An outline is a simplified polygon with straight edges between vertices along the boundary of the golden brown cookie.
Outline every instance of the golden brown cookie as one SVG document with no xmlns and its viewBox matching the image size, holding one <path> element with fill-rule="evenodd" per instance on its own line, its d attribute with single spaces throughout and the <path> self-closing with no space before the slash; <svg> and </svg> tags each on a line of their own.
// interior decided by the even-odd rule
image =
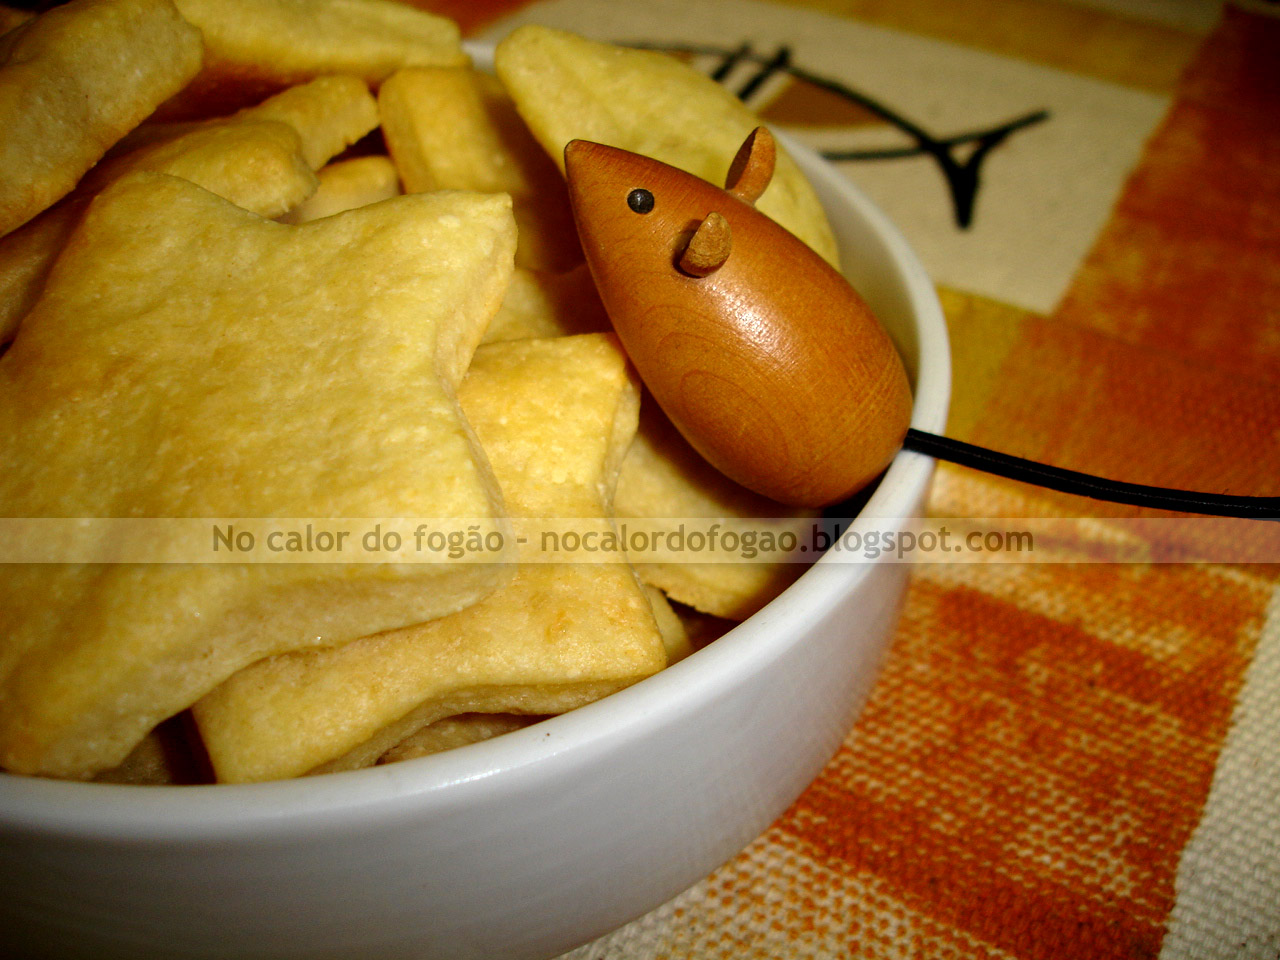
<svg viewBox="0 0 1280 960">
<path fill-rule="evenodd" d="M 284 89 L 324 75 L 340 74 L 357 76 L 373 88 L 398 69 L 412 66 L 459 65 L 467 63 L 455 22 L 391 0 L 176 0 L 182 15 L 202 31 L 207 52 L 204 68 L 189 86 L 160 108 L 161 116 L 172 121 L 223 116 Z"/>
<path fill-rule="evenodd" d="M 400 71 L 383 84 L 378 96 L 385 140 L 407 192 L 437 189 L 460 189 L 507 192 L 512 196 L 520 234 L 516 264 L 531 269 L 563 272 L 583 260 L 565 187 L 559 172 L 524 125 L 509 96 L 494 77 L 465 68 L 420 68 Z"/>
<path fill-rule="evenodd" d="M 541 563 L 538 542 L 520 545 L 522 561 L 512 582 L 480 603 L 447 618 L 366 638 L 342 647 L 279 656 L 241 671 L 200 701 L 193 710 L 220 781 L 261 780 L 368 765 L 416 731 L 443 718 L 462 713 L 552 714 L 576 708 L 656 672 L 667 663 L 663 639 L 646 595 L 622 554 L 606 550 L 580 563 Z M 608 497 L 621 457 L 635 429 L 637 390 L 613 336 L 597 334 L 549 340 L 524 340 L 481 347 L 459 393 L 463 407 L 492 463 L 513 518 L 575 518 L 579 528 L 608 532 Z"/>
<path fill-rule="evenodd" d="M 0 168 L 0 237 L 12 231 L 68 193 L 84 173 L 116 142 L 192 78 L 201 66 L 202 51 L 199 32 L 180 16 L 170 0 L 75 0 L 0 35 Z"/>
<path fill-rule="evenodd" d="M 315 194 L 280 218 L 283 223 L 303 223 L 387 199 L 400 194 L 398 175 L 392 162 L 385 156 L 371 155 L 333 163 L 318 171 L 319 186 Z"/>
<path fill-rule="evenodd" d="M 455 389 L 510 277 L 515 238 L 509 202 L 504 196 L 454 193 L 405 197 L 296 227 L 265 220 L 179 178 L 133 173 L 100 193 L 54 267 L 43 294 L 0 364 L 0 517 L 261 518 L 494 517 L 500 493 L 454 398 Z M 239 668 L 268 655 L 331 644 L 457 612 L 494 589 L 505 575 L 504 564 L 383 564 L 333 563 L 15 564 L 0 582 L 0 765 L 15 771 L 81 777 L 117 765 L 154 724 L 186 707 Z M 158 558 L 191 556 L 177 526 L 161 524 L 148 548 Z M 80 536 L 90 547 L 108 534 L 89 524 Z"/>
</svg>

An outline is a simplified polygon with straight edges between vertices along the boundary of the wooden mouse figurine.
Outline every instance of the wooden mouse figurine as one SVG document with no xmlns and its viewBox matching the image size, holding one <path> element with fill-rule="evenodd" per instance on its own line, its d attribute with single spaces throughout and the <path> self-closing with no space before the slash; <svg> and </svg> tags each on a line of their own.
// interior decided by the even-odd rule
<svg viewBox="0 0 1280 960">
<path fill-rule="evenodd" d="M 913 405 L 907 378 L 894 345 L 864 302 L 843 277 L 799 239 L 753 207 L 773 176 L 775 149 L 771 135 L 761 126 L 747 138 L 730 168 L 724 189 L 651 158 L 594 142 L 574 140 L 565 147 L 566 174 L 578 232 L 597 288 L 620 340 L 651 393 L 682 434 L 711 464 L 744 486 L 784 503 L 818 508 L 854 494 L 883 471 L 903 443 Z"/>
</svg>

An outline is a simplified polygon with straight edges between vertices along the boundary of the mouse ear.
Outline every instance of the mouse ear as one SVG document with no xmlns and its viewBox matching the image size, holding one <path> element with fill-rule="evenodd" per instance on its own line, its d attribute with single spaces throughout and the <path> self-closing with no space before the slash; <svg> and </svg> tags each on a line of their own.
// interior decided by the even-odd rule
<svg viewBox="0 0 1280 960">
<path fill-rule="evenodd" d="M 775 141 L 767 128 L 761 126 L 754 129 L 739 149 L 730 167 L 725 184 L 725 189 L 745 202 L 753 205 L 769 184 L 774 171 L 776 152 Z"/>
<path fill-rule="evenodd" d="M 712 210 L 700 223 L 676 265 L 681 271 L 693 277 L 705 277 L 716 271 L 727 261 L 732 249 L 732 240 L 729 224 L 721 214 Z"/>
</svg>

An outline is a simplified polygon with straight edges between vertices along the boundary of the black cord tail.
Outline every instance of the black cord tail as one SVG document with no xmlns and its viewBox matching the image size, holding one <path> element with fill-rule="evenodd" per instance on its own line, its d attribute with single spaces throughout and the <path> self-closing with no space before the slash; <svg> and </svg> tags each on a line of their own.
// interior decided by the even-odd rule
<svg viewBox="0 0 1280 960">
<path fill-rule="evenodd" d="M 1278 520 L 1280 516 L 1280 497 L 1261 497 L 1214 494 L 1143 485 L 1111 480 L 1075 471 L 1050 466 L 912 428 L 908 430 L 903 444 L 904 448 L 939 459 L 1006 478 L 1025 482 L 1061 492 L 1129 505 L 1218 516 Z"/>
</svg>

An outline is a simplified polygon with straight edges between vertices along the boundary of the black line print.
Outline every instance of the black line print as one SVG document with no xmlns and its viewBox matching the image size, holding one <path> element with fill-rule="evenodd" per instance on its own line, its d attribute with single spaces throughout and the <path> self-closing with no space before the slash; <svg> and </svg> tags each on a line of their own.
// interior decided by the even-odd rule
<svg viewBox="0 0 1280 960">
<path fill-rule="evenodd" d="M 720 58 L 710 77 L 724 84 L 736 67 L 745 62 L 759 67 L 735 93 L 745 104 L 773 75 L 783 73 L 840 97 L 872 113 L 911 137 L 915 146 L 877 150 L 821 151 L 829 161 L 879 161 L 928 156 L 938 164 L 950 193 L 955 221 L 959 228 L 966 229 L 972 225 L 981 179 L 982 164 L 990 152 L 1015 132 L 1045 121 L 1051 116 L 1047 110 L 1037 110 L 988 128 L 973 130 L 945 137 L 936 137 L 909 119 L 880 102 L 837 81 L 816 75 L 792 64 L 790 48 L 784 45 L 768 56 L 755 53 L 748 42 L 732 50 L 711 46 L 631 43 L 636 48 Z M 963 148 L 971 148 L 965 157 Z"/>
<path fill-rule="evenodd" d="M 712 79 L 719 83 L 723 83 L 731 72 L 743 58 L 750 55 L 751 49 L 749 44 L 743 44 L 734 51 L 724 55 L 721 63 L 711 75 Z"/>
<path fill-rule="evenodd" d="M 737 91 L 737 95 L 745 104 L 759 90 L 762 85 L 776 73 L 780 71 L 791 72 L 790 53 L 789 47 L 781 46 L 773 57 L 763 62 L 762 68 Z M 750 47 L 743 56 L 750 59 Z"/>
</svg>

